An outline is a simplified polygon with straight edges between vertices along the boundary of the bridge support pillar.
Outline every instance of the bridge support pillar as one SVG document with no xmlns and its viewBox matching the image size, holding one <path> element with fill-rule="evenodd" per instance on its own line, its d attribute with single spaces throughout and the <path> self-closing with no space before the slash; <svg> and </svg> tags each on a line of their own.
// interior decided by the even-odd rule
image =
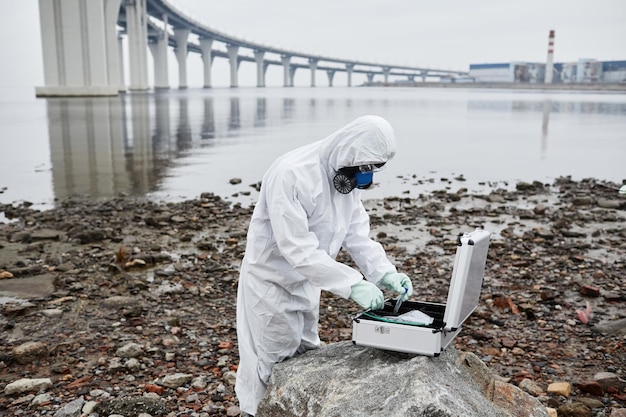
<svg viewBox="0 0 626 417">
<path fill-rule="evenodd" d="M 212 60 L 212 47 L 213 39 L 204 37 L 199 39 L 203 63 L 204 84 L 203 88 L 211 88 L 212 86 L 211 74 Z"/>
<path fill-rule="evenodd" d="M 333 80 L 335 72 L 335 70 L 327 70 L 328 80 L 328 86 L 331 87 L 333 86 Z"/>
<path fill-rule="evenodd" d="M 176 57 L 179 65 L 179 89 L 188 89 L 187 76 L 187 68 L 188 42 L 188 38 L 190 33 L 190 29 L 182 28 L 174 28 L 174 37 L 176 41 L 177 45 L 175 52 Z"/>
<path fill-rule="evenodd" d="M 283 64 L 284 74 L 284 81 L 283 86 L 287 88 L 290 84 L 289 83 L 290 72 L 289 72 L 291 56 L 286 55 L 282 55 L 281 58 Z"/>
<path fill-rule="evenodd" d="M 426 83 L 426 78 L 428 74 L 428 72 L 422 72 L 420 73 L 422 80 L 422 82 Z"/>
<path fill-rule="evenodd" d="M 290 66 L 289 75 L 289 86 L 292 87 L 294 86 L 294 80 L 297 67 L 293 66 Z"/>
<path fill-rule="evenodd" d="M 121 0 L 102 0 L 85 2 L 78 0 L 40 0 L 39 4 L 45 86 L 36 88 L 36 96 L 87 96 L 116 95 L 121 88 L 118 61 L 116 24 Z"/>
<path fill-rule="evenodd" d="M 147 55 L 148 46 L 147 45 L 147 8 L 146 4 L 147 0 L 135 0 L 131 2 L 126 0 L 124 4 L 126 12 L 128 39 L 128 51 L 129 57 L 130 79 L 129 90 L 145 90 L 149 89 L 148 82 Z"/>
<path fill-rule="evenodd" d="M 154 89 L 169 89 L 168 61 L 167 57 L 168 37 L 168 31 L 163 31 L 154 42 L 148 44 L 153 57 L 154 67 Z M 167 15 L 163 15 L 163 22 L 167 28 Z"/>
<path fill-rule="evenodd" d="M 384 84 L 388 84 L 389 82 L 389 76 L 391 68 L 389 67 L 383 67 L 382 69 L 384 77 Z"/>
<path fill-rule="evenodd" d="M 352 75 L 354 67 L 354 64 L 346 64 L 347 80 L 347 86 L 350 87 L 352 86 Z"/>
<path fill-rule="evenodd" d="M 254 53 L 257 69 L 257 87 L 265 87 L 265 76 L 266 66 L 264 60 L 265 51 L 261 50 L 255 50 Z"/>
<path fill-rule="evenodd" d="M 230 65 L 230 88 L 238 88 L 238 68 L 239 64 L 238 53 L 238 46 L 230 43 L 227 47 L 227 51 L 229 59 Z"/>
<path fill-rule="evenodd" d="M 120 62 L 121 58 L 118 48 L 119 44 L 118 39 L 117 22 L 121 4 L 121 0 L 108 0 L 105 4 L 105 19 L 107 66 L 107 71 L 109 75 L 109 84 L 113 86 L 118 86 L 118 91 L 122 92 L 126 90 L 123 79 L 123 68 Z"/>
<path fill-rule="evenodd" d="M 315 73 L 317 68 L 318 60 L 316 59 L 310 58 L 308 62 L 309 62 L 310 69 L 311 73 L 311 87 L 315 87 Z"/>
<path fill-rule="evenodd" d="M 368 84 L 373 84 L 374 76 L 375 74 L 370 72 L 366 74 Z"/>
</svg>

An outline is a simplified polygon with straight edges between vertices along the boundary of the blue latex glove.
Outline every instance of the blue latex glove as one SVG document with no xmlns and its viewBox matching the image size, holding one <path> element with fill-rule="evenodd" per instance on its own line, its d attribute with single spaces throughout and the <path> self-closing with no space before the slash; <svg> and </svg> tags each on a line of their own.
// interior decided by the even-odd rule
<svg viewBox="0 0 626 417">
<path fill-rule="evenodd" d="M 389 272 L 383 276 L 380 282 L 381 286 L 384 288 L 395 291 L 402 295 L 402 300 L 405 301 L 413 294 L 413 287 L 410 279 L 406 274 L 393 272 Z"/>
<path fill-rule="evenodd" d="M 360 282 L 351 286 L 351 292 L 349 298 L 351 299 L 366 309 L 373 309 L 375 310 L 382 309 L 384 305 L 384 296 L 381 290 L 374 284 L 365 280 L 361 280 Z"/>
</svg>

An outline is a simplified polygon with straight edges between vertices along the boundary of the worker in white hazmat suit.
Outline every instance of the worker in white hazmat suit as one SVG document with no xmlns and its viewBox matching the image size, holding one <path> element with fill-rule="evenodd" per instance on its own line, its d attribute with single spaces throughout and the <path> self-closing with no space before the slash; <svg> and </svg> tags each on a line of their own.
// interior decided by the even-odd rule
<svg viewBox="0 0 626 417">
<path fill-rule="evenodd" d="M 254 209 L 247 236 L 247 245 L 241 267 L 237 298 L 237 329 L 240 358 L 235 388 L 243 415 L 254 415 L 263 396 L 274 364 L 299 353 L 319 347 L 320 343 L 317 330 L 321 289 L 352 300 L 364 308 L 383 309 L 384 297 L 381 288 L 397 291 L 407 300 L 414 292 L 410 279 L 396 270 L 380 244 L 370 239 L 369 217 L 361 201 L 361 189 L 371 186 L 374 172 L 383 167 L 395 154 L 395 136 L 392 127 L 385 119 L 375 116 L 362 116 L 322 140 L 291 151 L 278 158 L 263 177 L 259 199 Z M 358 270 L 336 261 L 336 257 L 342 246 L 358 266 Z"/>
</svg>

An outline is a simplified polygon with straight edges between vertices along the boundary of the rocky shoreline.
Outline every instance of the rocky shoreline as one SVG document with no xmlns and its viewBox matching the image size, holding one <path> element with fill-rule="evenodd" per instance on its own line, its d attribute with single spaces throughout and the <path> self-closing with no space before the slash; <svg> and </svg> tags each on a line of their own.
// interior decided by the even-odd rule
<svg viewBox="0 0 626 417">
<path fill-rule="evenodd" d="M 244 252 L 247 227 L 252 210 L 207 193 L 194 200 L 177 203 L 158 203 L 124 197 L 105 200 L 70 199 L 47 211 L 32 210 L 28 204 L 0 206 L 8 222 L 0 225 L 0 416 L 65 416 L 98 415 L 195 417 L 239 415 L 233 388 L 238 357 L 235 321 L 235 303 L 239 264 Z M 455 348 L 475 353 L 492 371 L 533 395 L 563 416 L 626 416 L 626 199 L 618 197 L 617 186 L 590 179 L 577 182 L 561 177 L 553 183 L 519 183 L 513 192 L 495 187 L 483 194 L 470 194 L 460 181 L 446 181 L 440 190 L 414 198 L 400 197 L 365 202 L 371 217 L 372 235 L 384 245 L 395 264 L 412 278 L 419 301 L 445 302 L 457 234 L 479 226 L 493 232 L 480 304 L 456 340 Z M 320 336 L 325 344 L 351 339 L 351 318 L 361 310 L 355 303 L 324 293 L 321 308 Z M 350 264 L 349 257 L 340 252 L 339 259 Z"/>
</svg>

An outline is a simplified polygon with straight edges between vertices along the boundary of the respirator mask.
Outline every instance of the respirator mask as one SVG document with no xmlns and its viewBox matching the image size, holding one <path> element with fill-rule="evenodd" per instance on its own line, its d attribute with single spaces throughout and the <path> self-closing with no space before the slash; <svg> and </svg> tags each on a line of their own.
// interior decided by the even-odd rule
<svg viewBox="0 0 626 417">
<path fill-rule="evenodd" d="M 380 163 L 378 164 L 370 164 L 353 167 L 347 167 L 339 169 L 333 180 L 334 187 L 339 192 L 343 194 L 348 194 L 355 188 L 364 189 L 369 188 L 373 182 L 373 173 L 381 168 L 385 163 Z"/>
</svg>

